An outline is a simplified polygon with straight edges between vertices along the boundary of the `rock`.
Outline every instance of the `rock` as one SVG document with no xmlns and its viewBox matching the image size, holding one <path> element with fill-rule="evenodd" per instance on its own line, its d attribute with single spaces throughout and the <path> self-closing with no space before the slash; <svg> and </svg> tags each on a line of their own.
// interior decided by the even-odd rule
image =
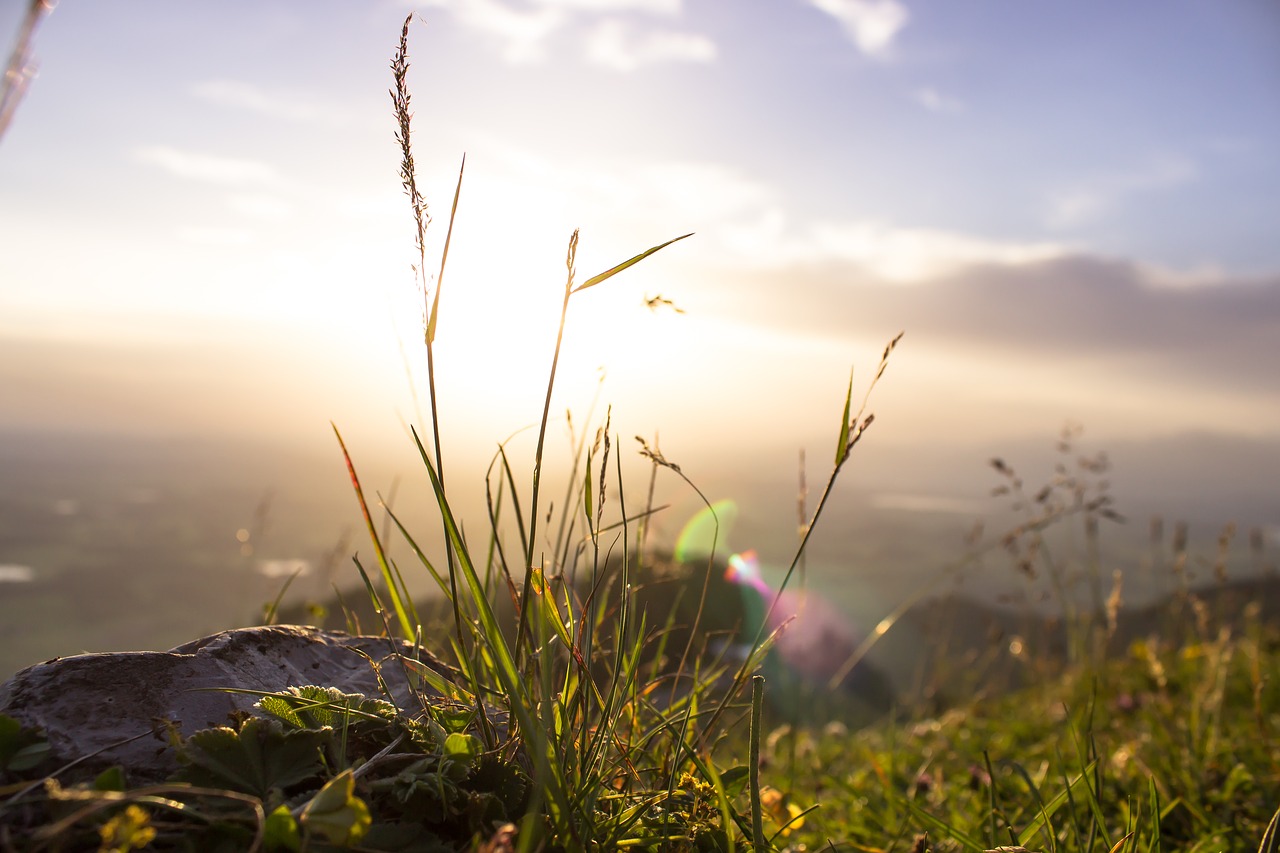
<svg viewBox="0 0 1280 853">
<path fill-rule="evenodd" d="M 412 645 L 383 638 L 365 637 L 307 627 L 282 625 L 225 631 L 163 652 L 87 654 L 53 660 L 26 668 L 0 686 L 0 712 L 17 719 L 23 726 L 43 729 L 53 757 L 42 766 L 49 771 L 78 760 L 76 779 L 119 763 L 125 767 L 132 785 L 163 781 L 178 768 L 174 751 L 168 744 L 165 721 L 172 721 L 185 737 L 201 729 L 227 724 L 233 711 L 252 711 L 257 695 L 224 692 L 220 687 L 273 692 L 292 686 L 318 685 L 385 699 L 371 663 L 360 652 L 377 662 L 397 708 L 410 711 L 420 708 L 421 695 L 438 695 L 427 688 L 420 695 L 411 690 L 403 667 L 395 660 L 395 652 L 417 658 L 447 677 L 447 667 L 428 654 L 414 655 Z"/>
</svg>

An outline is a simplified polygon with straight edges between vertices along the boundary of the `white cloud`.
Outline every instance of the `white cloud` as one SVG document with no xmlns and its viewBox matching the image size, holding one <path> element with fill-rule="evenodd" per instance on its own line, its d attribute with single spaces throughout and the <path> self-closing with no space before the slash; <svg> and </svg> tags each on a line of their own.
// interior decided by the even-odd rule
<svg viewBox="0 0 1280 853">
<path fill-rule="evenodd" d="M 965 107 L 964 103 L 957 98 L 943 94 L 931 87 L 922 87 L 913 92 L 913 96 L 917 103 L 929 111 L 941 114 L 954 114 L 962 112 Z"/>
<path fill-rule="evenodd" d="M 1193 181 L 1197 176 L 1197 168 L 1191 160 L 1181 156 L 1161 155 L 1140 168 L 1124 172 L 1101 175 L 1075 186 L 1063 188 L 1049 193 L 1046 204 L 1045 221 L 1050 228 L 1068 229 L 1088 224 L 1101 218 L 1135 194 L 1177 187 Z"/>
<path fill-rule="evenodd" d="M 682 7 L 682 0 L 537 0 L 538 5 L 545 7 L 587 12 L 608 13 L 629 11 L 641 13 L 674 16 L 680 14 Z"/>
<path fill-rule="evenodd" d="M 157 166 L 172 174 L 186 179 L 216 184 L 237 185 L 275 183 L 278 175 L 271 166 L 258 161 L 223 157 L 187 151 L 167 146 L 146 146 L 134 150 L 134 157 L 141 162 Z"/>
<path fill-rule="evenodd" d="M 1069 249 L 1061 244 L 1010 242 L 939 230 L 894 227 L 871 221 L 855 221 L 844 223 L 820 223 L 813 227 L 809 240 L 814 257 L 854 263 L 885 280 L 900 283 L 917 282 L 943 275 L 965 266 L 980 264 L 1015 266 L 1043 261 L 1065 255 Z"/>
<path fill-rule="evenodd" d="M 630 71 L 645 65 L 673 61 L 710 62 L 716 57 L 716 45 L 705 36 L 675 31 L 632 31 L 634 20 L 645 17 L 677 18 L 682 12 L 682 0 L 529 0 L 522 5 L 510 0 L 428 0 L 431 4 L 448 9 L 460 24 L 496 44 L 503 59 L 514 64 L 542 61 L 547 57 L 551 38 L 562 34 L 580 43 L 588 61 L 621 71 Z M 623 14 L 629 16 L 626 20 L 616 17 Z M 604 15 L 614 16 L 601 20 Z"/>
<path fill-rule="evenodd" d="M 463 26 L 476 31 L 497 43 L 502 57 L 507 63 L 518 64 L 538 61 L 544 58 L 548 39 L 566 23 L 568 3 L 554 4 L 545 3 L 535 9 L 516 8 L 500 0 L 434 0 L 433 5 L 447 8 Z"/>
<path fill-rule="evenodd" d="M 807 0 L 811 5 L 834 18 L 862 53 L 872 56 L 884 56 L 891 50 L 894 39 L 908 22 L 909 12 L 906 6 L 896 0 Z"/>
<path fill-rule="evenodd" d="M 211 80 L 196 85 L 192 91 L 196 96 L 213 103 L 237 109 L 245 110 L 276 118 L 310 122 L 317 121 L 332 121 L 342 118 L 334 107 L 323 105 L 308 97 L 298 94 L 282 94 L 268 92 L 253 84 L 230 80 Z"/>
<path fill-rule="evenodd" d="M 832 263 L 852 264 L 880 281 L 897 284 L 916 284 L 974 265 L 1017 266 L 1064 256 L 1071 250 L 1067 245 L 1045 242 L 1030 243 L 998 240 L 951 231 L 899 227 L 871 220 L 826 221 L 789 226 L 785 214 L 776 206 L 763 209 L 751 216 L 725 223 L 712 234 L 739 264 L 749 267 L 784 268 L 794 266 L 819 266 Z"/>
<path fill-rule="evenodd" d="M 497 211 L 518 225 L 522 238 L 549 229 L 551 233 L 539 233 L 531 240 L 551 240 L 557 247 L 569 230 L 587 218 L 594 241 L 603 235 L 615 235 L 625 246 L 631 245 L 627 235 L 695 231 L 707 236 L 691 243 L 691 252 L 702 254 L 693 243 L 704 245 L 715 239 L 712 235 L 730 223 L 748 222 L 759 211 L 774 205 L 772 189 L 720 164 L 705 162 L 581 161 L 570 163 L 554 161 L 528 151 L 507 139 L 489 136 L 473 148 L 475 162 L 485 162 L 484 170 L 476 170 L 467 191 L 469 209 L 491 216 Z"/>
<path fill-rule="evenodd" d="M 603 21 L 586 34 L 586 57 L 592 63 L 619 71 L 628 72 L 646 65 L 664 62 L 693 62 L 708 63 L 715 59 L 717 52 L 716 44 L 704 36 L 690 33 L 659 31 L 636 33 L 623 21 L 616 19 Z"/>
<path fill-rule="evenodd" d="M 906 227 L 870 219 L 804 220 L 791 215 L 786 198 L 774 187 L 721 163 L 681 161 L 649 163 L 630 161 L 560 163 L 532 153 L 504 138 L 487 137 L 473 150 L 476 161 L 485 161 L 484 171 L 472 180 L 468 193 L 470 215 L 493 217 L 497 210 L 521 236 L 531 239 L 527 251 L 536 251 L 541 240 L 556 245 L 583 216 L 590 216 L 593 246 L 603 239 L 631 247 L 620 235 L 640 234 L 662 236 L 693 230 L 699 236 L 680 250 L 691 263 L 727 270 L 777 270 L 843 264 L 859 267 L 874 281 L 912 285 L 974 265 L 1016 267 L 1068 256 L 1075 248 L 1067 243 L 1007 240 L 949 230 Z"/>
</svg>

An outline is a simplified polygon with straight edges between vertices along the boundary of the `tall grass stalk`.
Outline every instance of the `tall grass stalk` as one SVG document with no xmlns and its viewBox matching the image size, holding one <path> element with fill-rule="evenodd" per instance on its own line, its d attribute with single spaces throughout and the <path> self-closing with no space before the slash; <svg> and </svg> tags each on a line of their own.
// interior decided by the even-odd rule
<svg viewBox="0 0 1280 853">
<path fill-rule="evenodd" d="M 401 176 L 403 189 L 410 203 L 415 229 L 415 246 L 419 255 L 415 271 L 419 279 L 424 301 L 424 340 L 426 352 L 430 415 L 436 468 L 443 484 L 444 469 L 439 427 L 440 421 L 435 376 L 435 342 L 440 298 L 465 167 L 465 154 L 460 168 L 435 287 L 431 289 L 426 272 L 426 230 L 431 221 L 426 200 L 418 189 L 412 141 L 412 126 L 411 95 L 408 85 L 408 34 L 413 15 L 408 15 L 405 20 L 392 64 L 394 86 L 390 91 L 397 123 L 396 138 L 401 150 Z M 457 601 L 457 584 L 453 550 L 446 533 L 446 553 L 451 600 Z M 459 643 L 463 642 L 462 615 L 456 606 L 454 610 L 456 638 Z M 397 612 L 403 609 L 397 603 Z"/>
</svg>

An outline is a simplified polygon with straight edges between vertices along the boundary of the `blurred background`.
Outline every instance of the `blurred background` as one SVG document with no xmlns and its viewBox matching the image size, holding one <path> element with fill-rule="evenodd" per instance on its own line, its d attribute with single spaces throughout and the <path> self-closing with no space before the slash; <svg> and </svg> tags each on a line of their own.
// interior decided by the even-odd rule
<svg viewBox="0 0 1280 853">
<path fill-rule="evenodd" d="M 423 306 L 409 206 L 400 185 L 388 65 L 408 13 L 418 175 L 429 202 L 428 269 L 437 263 L 463 152 L 467 167 L 442 297 L 436 364 L 449 479 L 479 531 L 485 468 L 503 439 L 527 479 L 555 336 L 569 234 L 581 227 L 580 279 L 677 235 L 696 234 L 572 301 L 551 423 L 552 471 L 568 450 L 570 430 L 595 429 L 610 405 L 630 507 L 642 503 L 649 477 L 632 435 L 654 441 L 708 497 L 737 502 L 729 549 L 757 549 L 765 576 L 776 580 L 795 547 L 801 450 L 812 502 L 830 469 L 851 365 L 857 405 L 889 339 L 906 332 L 869 404 L 877 419 L 848 466 L 808 557 L 808 578 L 857 623 L 871 624 L 923 586 L 990 597 L 1022 582 L 999 552 L 957 571 L 976 522 L 998 533 L 1009 498 L 993 498 L 992 456 L 1012 464 L 1034 493 L 1060 463 L 1107 453 L 1103 485 L 1128 523 L 1105 531 L 1104 573 L 1122 567 L 1133 601 L 1163 588 L 1154 554 L 1179 520 L 1205 558 L 1190 565 L 1206 581 L 1224 523 L 1236 523 L 1235 573 L 1268 571 L 1280 541 L 1280 10 L 1270 0 L 1083 2 L 1061 5 L 895 0 L 441 0 L 432 3 L 63 1 L 41 23 L 26 64 L 30 82 L 0 150 L 0 676 L 55 654 L 167 646 L 253 619 L 299 567 L 291 598 L 319 598 L 358 582 L 349 556 L 369 551 L 330 422 L 342 431 L 370 495 L 378 491 L 431 537 L 437 529 L 408 429 L 426 414 Z M 701 503 L 686 485 L 664 471 L 654 536 L 670 544 Z M 16 42 L 28 4 L 0 5 L 0 39 Z"/>
</svg>

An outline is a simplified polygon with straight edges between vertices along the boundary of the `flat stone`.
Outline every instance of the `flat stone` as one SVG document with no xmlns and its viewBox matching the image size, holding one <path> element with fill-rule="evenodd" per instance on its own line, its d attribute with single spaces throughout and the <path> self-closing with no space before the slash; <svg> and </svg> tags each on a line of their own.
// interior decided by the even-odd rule
<svg viewBox="0 0 1280 853">
<path fill-rule="evenodd" d="M 43 729 L 53 756 L 41 767 L 46 773 L 73 761 L 80 761 L 72 778 L 84 778 L 116 763 L 124 766 L 133 785 L 162 781 L 178 768 L 174 751 L 168 744 L 165 721 L 171 721 L 185 737 L 201 729 L 228 724 L 234 712 L 252 711 L 257 695 L 227 692 L 223 688 L 273 692 L 292 686 L 318 685 L 387 700 L 370 660 L 376 663 L 397 707 L 408 712 L 421 709 L 422 696 L 439 695 L 428 689 L 414 692 L 395 654 L 418 659 L 448 678 L 446 667 L 427 653 L 415 654 L 412 645 L 384 638 L 358 636 L 301 626 L 278 625 L 224 631 L 167 651 L 90 654 L 55 659 L 23 669 L 0 687 L 0 710 L 25 726 Z"/>
</svg>

